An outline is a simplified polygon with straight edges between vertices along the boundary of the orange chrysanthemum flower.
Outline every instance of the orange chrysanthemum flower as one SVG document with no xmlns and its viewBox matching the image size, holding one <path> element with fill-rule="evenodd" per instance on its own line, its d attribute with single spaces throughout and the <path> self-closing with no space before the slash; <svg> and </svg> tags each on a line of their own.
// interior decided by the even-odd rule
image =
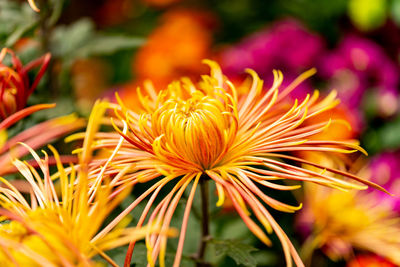
<svg viewBox="0 0 400 267">
<path fill-rule="evenodd" d="M 272 245 L 265 232 L 270 233 L 275 232 L 281 241 L 288 267 L 292 265 L 292 257 L 298 266 L 304 266 L 294 247 L 287 236 L 270 214 L 266 206 L 285 212 L 294 212 L 302 207 L 288 205 L 270 197 L 260 189 L 264 187 L 280 190 L 295 190 L 301 185 L 289 186 L 273 182 L 282 179 L 312 182 L 318 184 L 343 189 L 363 189 L 367 187 L 359 182 L 384 190 L 378 186 L 346 172 L 328 168 L 287 154 L 288 152 L 305 151 L 316 151 L 338 153 L 350 153 L 363 150 L 353 141 L 317 140 L 308 140 L 313 136 L 327 129 L 333 120 L 304 125 L 307 121 L 336 106 L 338 102 L 334 91 L 320 101 L 318 91 L 299 102 L 287 103 L 284 98 L 298 84 L 315 71 L 306 72 L 281 92 L 280 87 L 283 78 L 281 72 L 273 71 L 275 81 L 269 90 L 263 92 L 263 83 L 254 71 L 247 70 L 252 79 L 247 80 L 238 88 L 225 78 L 217 64 L 208 60 L 204 62 L 211 66 L 211 76 L 204 75 L 197 86 L 186 78 L 170 84 L 167 89 L 157 94 L 151 86 L 146 87 L 148 94 L 144 95 L 138 90 L 143 108 L 142 114 L 128 110 L 120 100 L 118 104 L 99 103 L 95 109 L 98 114 L 99 107 L 107 107 L 115 109 L 118 118 L 112 120 L 119 134 L 113 133 L 92 133 L 97 139 L 95 145 L 96 149 L 106 148 L 111 150 L 112 154 L 108 159 L 98 160 L 98 165 L 93 166 L 92 177 L 102 172 L 115 176 L 111 184 L 124 186 L 156 180 L 155 184 L 139 197 L 109 225 L 115 224 L 138 205 L 146 196 L 151 196 L 139 220 L 138 226 L 144 223 L 157 196 L 165 185 L 174 181 L 175 186 L 151 213 L 148 222 L 162 222 L 162 229 L 168 228 L 179 200 L 187 188 L 192 184 L 185 211 L 174 266 L 179 266 L 190 211 L 195 192 L 199 184 L 211 180 L 215 182 L 219 198 L 216 206 L 222 206 L 226 197 L 230 199 L 237 212 L 251 231 L 265 244 Z M 154 264 L 160 254 L 160 266 L 165 266 L 164 259 L 167 239 L 165 235 L 151 234 L 146 239 L 148 247 L 148 260 L 150 265 Z M 311 170 L 298 166 L 302 164 L 311 165 L 319 170 Z M 262 225 L 265 231 L 252 219 L 252 213 Z M 98 236 L 106 234 L 109 229 L 105 228 Z M 131 259 L 128 252 L 126 266 Z M 245 90 L 246 94 L 237 94 Z M 339 178 L 330 173 L 339 174 Z"/>
</svg>

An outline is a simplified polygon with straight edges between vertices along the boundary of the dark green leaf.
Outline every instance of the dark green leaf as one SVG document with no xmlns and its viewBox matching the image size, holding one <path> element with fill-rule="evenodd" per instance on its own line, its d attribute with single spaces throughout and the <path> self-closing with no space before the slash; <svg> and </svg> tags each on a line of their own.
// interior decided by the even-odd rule
<svg viewBox="0 0 400 267">
<path fill-rule="evenodd" d="M 0 46 L 5 46 L 9 47 L 13 45 L 21 37 L 29 31 L 38 24 L 38 17 L 26 3 L 21 5 L 12 1 L 2 0 L 0 3 Z"/>
<path fill-rule="evenodd" d="M 115 263 L 119 266 L 123 266 L 124 264 L 126 254 L 128 247 L 126 246 L 122 246 L 124 247 L 118 247 L 109 251 L 106 252 L 108 256 L 112 258 Z M 100 256 L 99 258 L 101 259 Z"/>
<path fill-rule="evenodd" d="M 105 35 L 100 35 L 95 37 L 83 47 L 78 51 L 78 54 L 83 57 L 91 55 L 107 55 L 112 54 L 120 50 L 131 49 L 143 45 L 146 39 L 142 38 L 134 37 L 118 35 L 114 36 L 110 35 L 109 36 Z"/>
<path fill-rule="evenodd" d="M 142 267 L 147 266 L 147 249 L 144 243 L 139 243 L 135 245 L 134 253 L 132 259 L 132 263 L 133 263 L 138 267 Z"/>
<path fill-rule="evenodd" d="M 258 250 L 250 245 L 245 244 L 238 240 L 216 240 L 214 239 L 209 242 L 214 245 L 215 252 L 217 256 L 222 255 L 226 255 L 232 258 L 238 265 L 242 265 L 252 267 L 256 267 L 257 263 L 255 259 L 251 254 L 251 252 Z"/>
<path fill-rule="evenodd" d="M 51 49 L 54 56 L 64 59 L 64 64 L 68 65 L 78 58 L 85 58 L 94 55 L 108 55 L 124 49 L 131 49 L 141 45 L 145 42 L 143 38 L 119 35 L 108 35 L 95 32 L 95 28 L 93 22 L 88 19 L 82 19 L 68 26 L 60 26 L 56 28 L 53 35 Z"/>
<path fill-rule="evenodd" d="M 38 22 L 34 20 L 30 20 L 25 23 L 21 24 L 16 27 L 15 31 L 10 34 L 5 43 L 5 46 L 9 47 L 13 45 L 27 32 L 33 28 L 38 24 Z"/>
<path fill-rule="evenodd" d="M 94 25 L 92 21 L 88 19 L 82 19 L 72 24 L 67 26 L 59 26 L 54 30 L 51 42 L 51 46 L 52 54 L 55 56 L 72 60 L 76 57 L 76 52 L 90 41 L 94 34 Z"/>
<path fill-rule="evenodd" d="M 52 12 L 50 17 L 48 21 L 47 22 L 49 27 L 53 26 L 56 24 L 60 17 L 61 16 L 65 0 L 53 0 L 52 4 L 51 2 L 52 8 Z"/>
<path fill-rule="evenodd" d="M 381 126 L 377 129 L 371 127 L 364 133 L 363 140 L 364 145 L 369 153 L 373 154 L 378 153 L 383 150 L 390 149 L 394 150 L 400 148 L 400 134 L 399 136 L 400 128 L 400 115 L 398 117 L 392 120 L 387 122 Z"/>
<path fill-rule="evenodd" d="M 398 27 L 400 24 L 400 0 L 393 0 L 392 3 L 390 10 L 391 12 L 392 17 L 394 21 L 397 25 Z"/>
<path fill-rule="evenodd" d="M 381 128 L 379 132 L 380 138 L 382 142 L 382 147 L 387 148 L 398 148 L 400 145 L 400 117 L 397 118 L 397 119 L 385 125 Z"/>
</svg>

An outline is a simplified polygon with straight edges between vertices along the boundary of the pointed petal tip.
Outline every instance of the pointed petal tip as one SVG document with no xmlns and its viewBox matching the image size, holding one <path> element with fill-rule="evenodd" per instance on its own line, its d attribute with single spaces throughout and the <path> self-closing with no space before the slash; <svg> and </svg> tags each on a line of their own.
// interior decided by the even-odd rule
<svg viewBox="0 0 400 267">
<path fill-rule="evenodd" d="M 32 9 L 33 10 L 36 12 L 40 12 L 40 9 L 39 9 L 34 1 L 35 0 L 28 0 L 28 2 L 30 6 Z"/>
</svg>

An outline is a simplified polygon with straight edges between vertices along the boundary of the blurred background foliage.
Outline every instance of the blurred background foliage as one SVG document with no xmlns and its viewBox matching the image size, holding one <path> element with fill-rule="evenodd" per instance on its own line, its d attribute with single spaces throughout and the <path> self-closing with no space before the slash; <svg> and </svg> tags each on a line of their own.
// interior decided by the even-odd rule
<svg viewBox="0 0 400 267">
<path fill-rule="evenodd" d="M 11 129 L 10 134 L 49 118 L 73 112 L 86 116 L 96 98 L 113 99 L 117 90 L 129 107 L 137 108 L 136 86 L 141 86 L 146 79 L 151 79 L 158 89 L 163 89 L 170 81 L 186 75 L 194 79 L 208 70 L 200 63 L 203 58 L 217 59 L 231 79 L 241 79 L 245 67 L 253 67 L 269 84 L 272 68 L 279 68 L 290 81 L 307 69 L 316 67 L 319 72 L 298 91 L 307 93 L 316 88 L 326 91 L 337 88 L 343 104 L 332 115 L 337 118 L 345 118 L 351 122 L 352 131 L 344 133 L 339 127 L 329 133 L 337 138 L 358 138 L 372 156 L 385 152 L 396 153 L 400 146 L 399 81 L 400 25 L 400 0 L 279 0 L 274 1 L 248 0 L 37 0 L 41 13 L 33 12 L 25 1 L 0 0 L 0 47 L 11 47 L 25 64 L 48 51 L 53 55 L 47 74 L 29 100 L 28 105 L 55 101 L 58 108 L 37 113 Z M 283 255 L 275 236 L 271 237 L 275 246 L 267 248 L 249 233 L 246 227 L 226 205 L 223 210 L 215 208 L 212 212 L 212 237 L 207 257 L 217 266 L 284 266 Z M 200 233 L 198 216 L 191 217 L 182 266 L 193 266 L 191 256 L 196 250 Z M 298 248 L 305 238 L 296 229 L 292 215 L 271 211 Z M 320 251 L 315 251 L 312 266 L 345 266 L 345 261 L 334 262 Z M 133 266 L 146 266 L 145 247 L 142 243 L 135 250 Z M 270 191 L 270 196 L 297 202 L 290 193 Z M 123 264 L 125 249 L 117 249 L 110 254 L 118 263 Z M 144 191 L 139 185 L 133 191 L 132 198 Z M 176 245 L 176 239 L 169 244 L 172 256 Z M 138 218 L 132 213 L 133 222 Z M 195 203 L 195 215 L 199 206 Z M 216 194 L 209 196 L 215 200 Z"/>
</svg>

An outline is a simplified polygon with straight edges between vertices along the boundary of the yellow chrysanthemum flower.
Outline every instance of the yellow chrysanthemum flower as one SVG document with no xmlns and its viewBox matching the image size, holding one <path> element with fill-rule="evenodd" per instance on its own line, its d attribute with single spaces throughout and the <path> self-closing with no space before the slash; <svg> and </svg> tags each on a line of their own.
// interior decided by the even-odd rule
<svg viewBox="0 0 400 267">
<path fill-rule="evenodd" d="M 359 150 L 365 152 L 353 141 L 340 142 L 333 140 L 308 140 L 314 135 L 327 129 L 333 120 L 315 124 L 304 124 L 304 122 L 337 105 L 336 91 L 321 100 L 317 91 L 300 102 L 288 103 L 285 97 L 303 80 L 312 74 L 314 70 L 305 73 L 281 92 L 282 74 L 278 71 L 273 72 L 275 80 L 270 90 L 263 91 L 263 83 L 254 71 L 246 70 L 252 77 L 237 88 L 225 78 L 217 64 L 208 60 L 204 62 L 211 66 L 211 75 L 202 76 L 202 80 L 197 86 L 184 77 L 181 82 L 172 82 L 166 90 L 157 93 L 150 84 L 146 84 L 147 96 L 138 91 L 144 111 L 140 113 L 127 109 L 121 101 L 117 104 L 98 103 L 95 108 L 96 112 L 107 107 L 115 109 L 117 117 L 111 120 L 120 135 L 113 133 L 92 133 L 96 138 L 95 149 L 105 148 L 110 150 L 111 156 L 107 159 L 98 160 L 98 164 L 92 166 L 92 177 L 102 172 L 115 176 L 110 184 L 125 186 L 155 180 L 154 184 L 138 198 L 117 218 L 111 223 L 110 227 L 115 224 L 138 205 L 146 196 L 151 196 L 139 220 L 138 227 L 144 223 L 154 202 L 162 188 L 170 182 L 175 181 L 175 186 L 161 201 L 150 214 L 148 223 L 161 222 L 163 230 L 168 228 L 179 200 L 187 188 L 192 184 L 183 218 L 181 233 L 173 266 L 179 266 L 190 211 L 195 192 L 199 184 L 206 184 L 209 179 L 215 182 L 219 198 L 216 206 L 221 206 L 226 198 L 230 199 L 234 207 L 250 230 L 267 245 L 271 243 L 265 232 L 251 217 L 252 212 L 268 233 L 275 232 L 281 241 L 288 267 L 292 265 L 292 258 L 298 266 L 304 266 L 294 247 L 287 236 L 267 210 L 266 205 L 283 212 L 294 212 L 302 207 L 288 205 L 272 198 L 264 193 L 261 188 L 266 187 L 278 190 L 296 190 L 300 185 L 291 186 L 274 183 L 275 180 L 286 179 L 311 182 L 322 185 L 343 189 L 362 189 L 367 187 L 359 182 L 382 189 L 374 184 L 339 170 L 329 169 L 332 173 L 340 174 L 340 178 L 326 173 L 326 168 L 294 156 L 289 156 L 287 152 L 306 151 L 316 151 L 340 153 L 351 153 Z M 154 264 L 160 254 L 160 266 L 165 266 L 164 259 L 167 239 L 165 235 L 152 234 L 147 236 L 148 258 L 150 266 Z M 317 171 L 299 167 L 300 163 L 315 166 Z M 129 262 L 134 243 L 133 241 L 127 256 L 126 266 Z M 99 120 L 109 121 L 108 117 L 99 115 Z M 104 235 L 110 230 L 106 227 L 98 236 Z M 79 138 L 79 133 L 70 139 Z M 350 178 L 358 182 L 354 182 L 343 177 Z M 292 163 L 284 163 L 287 159 Z"/>
<path fill-rule="evenodd" d="M 125 190 L 117 195 L 112 195 L 112 187 L 104 186 L 91 199 L 88 194 L 87 161 L 90 157 L 86 152 L 78 167 L 71 166 L 68 170 L 63 167 L 58 153 L 52 146 L 48 146 L 53 153 L 57 163 L 59 180 L 59 184 L 54 184 L 49 169 L 49 159 L 47 155 L 42 159 L 28 146 L 24 145 L 29 149 L 39 166 L 44 178 L 29 164 L 16 159 L 14 165 L 26 180 L 29 186 L 30 196 L 24 197 L 13 185 L 3 178 L 0 179 L 5 186 L 0 188 L 0 213 L 1 217 L 0 232 L 0 266 L 94 266 L 93 257 L 99 255 L 113 266 L 118 266 L 107 256 L 104 251 L 129 243 L 133 239 L 142 238 L 149 231 L 157 231 L 158 227 L 147 227 L 140 229 L 126 227 L 129 221 L 124 221 L 117 225 L 106 235 L 101 238 L 93 238 L 102 228 L 106 220 L 115 207 L 119 204 L 130 190 Z"/>
<path fill-rule="evenodd" d="M 352 190 L 349 192 L 345 192 L 328 188 L 321 188 L 308 183 L 305 187 L 305 192 L 304 197 L 305 207 L 299 214 L 298 225 L 311 231 L 310 235 L 304 243 L 302 250 L 304 258 L 311 261 L 311 256 L 314 250 L 321 249 L 333 260 L 344 259 L 350 259 L 354 254 L 353 248 L 368 251 L 386 258 L 396 264 L 400 265 L 400 218 L 397 212 L 393 211 L 393 204 L 389 201 L 384 201 L 377 196 L 374 192 Z M 319 154 L 311 154 L 307 157 L 312 157 L 315 161 L 319 161 L 326 166 L 337 166 L 337 163 L 331 159 Z M 370 176 L 364 167 L 359 173 L 363 176 Z"/>
</svg>

